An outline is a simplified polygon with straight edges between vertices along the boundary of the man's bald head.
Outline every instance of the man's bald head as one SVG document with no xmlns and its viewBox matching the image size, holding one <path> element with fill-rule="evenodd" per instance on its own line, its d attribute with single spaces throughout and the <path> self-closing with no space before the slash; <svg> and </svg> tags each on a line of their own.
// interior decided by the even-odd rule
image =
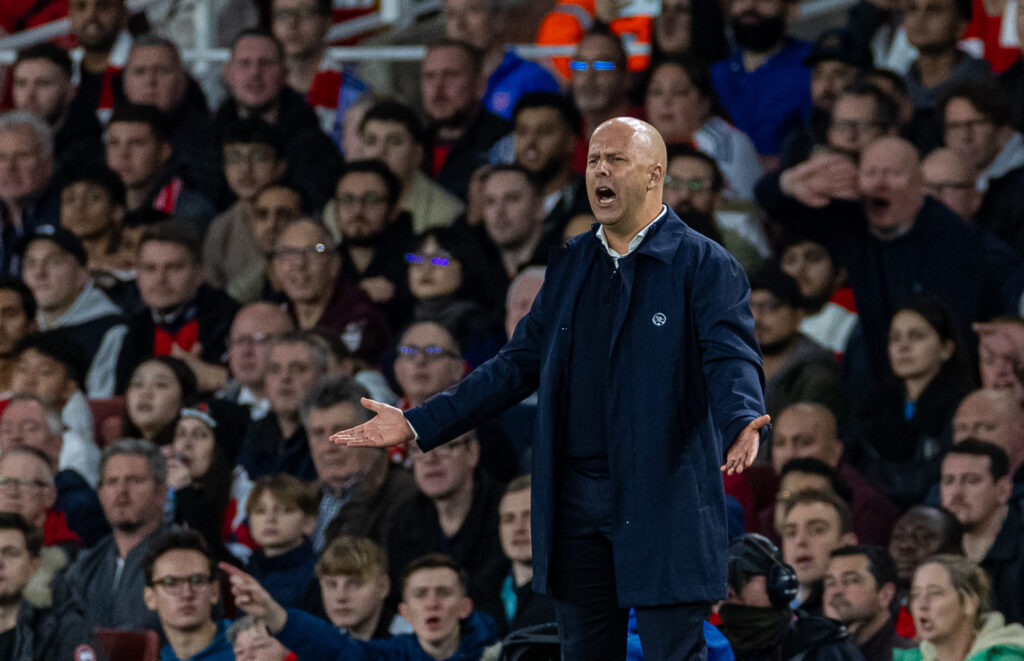
<svg viewBox="0 0 1024 661">
<path fill-rule="evenodd" d="M 980 205 L 982 197 L 976 186 L 975 171 L 972 163 L 948 148 L 942 148 L 931 151 L 921 164 L 925 192 L 946 206 L 964 220 L 970 220 Z"/>
<path fill-rule="evenodd" d="M 652 125 L 634 118 L 618 117 L 607 121 L 598 126 L 591 137 L 586 175 L 588 194 L 595 217 L 613 236 L 629 238 L 653 220 L 661 212 L 663 183 L 667 157 L 664 139 Z"/>
<path fill-rule="evenodd" d="M 785 408 L 776 418 L 772 438 L 772 465 L 778 475 L 789 460 L 800 458 L 812 458 L 817 459 L 833 467 L 837 466 L 842 456 L 843 446 L 838 437 L 837 422 L 834 414 L 826 407 L 814 402 L 800 402 Z"/>
<path fill-rule="evenodd" d="M 910 142 L 898 137 L 884 136 L 870 143 L 862 152 L 859 171 L 859 189 L 871 231 L 881 239 L 891 239 L 902 235 L 912 227 L 917 214 L 924 202 L 923 180 L 917 150 Z"/>
<path fill-rule="evenodd" d="M 1011 472 L 1016 472 L 1024 463 L 1024 408 L 1011 391 L 987 389 L 980 389 L 972 392 L 960 402 L 953 419 L 953 442 L 958 443 L 969 438 L 990 442 L 999 446 L 1006 452 L 1011 464 Z"/>
</svg>

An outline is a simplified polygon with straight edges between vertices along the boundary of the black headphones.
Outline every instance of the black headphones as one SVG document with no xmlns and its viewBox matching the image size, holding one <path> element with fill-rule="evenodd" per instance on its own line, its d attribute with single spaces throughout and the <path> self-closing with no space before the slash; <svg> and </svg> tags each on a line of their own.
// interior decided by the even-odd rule
<svg viewBox="0 0 1024 661">
<path fill-rule="evenodd" d="M 767 558 L 771 563 L 766 576 L 766 593 L 773 608 L 787 608 L 796 597 L 798 592 L 798 581 L 794 568 L 778 560 L 778 549 L 767 537 L 754 533 L 743 534 L 738 542 Z M 730 583 L 734 584 L 734 589 L 738 588 L 734 567 L 734 563 L 730 563 Z"/>
</svg>

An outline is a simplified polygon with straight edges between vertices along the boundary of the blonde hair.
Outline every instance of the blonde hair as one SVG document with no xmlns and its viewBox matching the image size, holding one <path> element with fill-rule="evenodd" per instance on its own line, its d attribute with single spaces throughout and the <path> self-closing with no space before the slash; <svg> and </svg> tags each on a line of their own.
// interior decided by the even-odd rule
<svg viewBox="0 0 1024 661">
<path fill-rule="evenodd" d="M 352 576 L 367 577 L 377 574 L 386 574 L 388 565 L 386 553 L 379 545 L 369 538 L 341 535 L 330 542 L 321 554 L 314 571 L 319 579 L 328 576 Z"/>
</svg>

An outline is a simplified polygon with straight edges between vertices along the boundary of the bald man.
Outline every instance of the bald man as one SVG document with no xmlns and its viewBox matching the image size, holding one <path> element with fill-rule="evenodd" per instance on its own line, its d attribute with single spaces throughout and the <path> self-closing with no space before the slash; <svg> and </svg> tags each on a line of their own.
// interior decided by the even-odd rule
<svg viewBox="0 0 1024 661">
<path fill-rule="evenodd" d="M 939 148 L 929 153 L 922 163 L 922 169 L 926 193 L 944 205 L 964 221 L 971 222 L 982 201 L 982 193 L 976 187 L 976 171 L 970 161 L 964 159 L 950 148 Z"/>
<path fill-rule="evenodd" d="M 875 489 L 857 469 L 843 459 L 844 446 L 838 435 L 837 421 L 833 413 L 825 406 L 812 402 L 798 402 L 782 410 L 775 419 L 771 445 L 771 459 L 776 475 L 780 475 L 786 463 L 793 459 L 809 458 L 818 459 L 836 470 L 839 477 L 852 493 L 850 506 L 852 527 L 859 541 L 866 544 L 887 544 L 893 527 L 899 515 L 899 509 L 881 493 Z M 770 537 L 774 536 L 774 503 L 757 513 L 759 530 Z"/>
<path fill-rule="evenodd" d="M 1015 489 L 1015 499 L 1024 499 L 1024 472 L 1020 471 L 1024 463 L 1024 407 L 1011 391 L 1004 390 L 980 389 L 972 392 L 961 401 L 953 418 L 953 442 L 958 443 L 968 438 L 974 438 L 996 444 L 1006 452 L 1010 465 L 1010 474 L 1014 477 Z"/>
<path fill-rule="evenodd" d="M 820 153 L 793 168 L 766 176 L 755 189 L 758 202 L 776 221 L 831 248 L 847 271 L 857 303 L 871 371 L 859 379 L 862 393 L 889 374 L 886 346 L 889 321 L 895 311 L 917 295 L 935 296 L 951 308 L 965 337 L 970 333 L 970 323 L 1002 314 L 1016 315 L 1024 282 L 1021 258 L 1004 245 L 982 236 L 939 202 L 927 196 L 916 150 L 910 143 L 898 137 L 882 137 L 870 143 L 862 153 L 859 166 L 841 155 Z"/>
<path fill-rule="evenodd" d="M 532 456 L 533 588 L 553 597 L 564 659 L 624 659 L 628 608 L 635 607 L 645 657 L 649 659 L 704 659 L 701 623 L 710 602 L 726 598 L 727 539 L 721 470 L 731 474 L 747 468 L 756 456 L 760 430 L 766 423 L 762 373 L 749 305 L 749 286 L 740 266 L 720 246 L 689 229 L 661 200 L 666 157 L 664 141 L 654 128 L 638 119 L 616 118 L 599 125 L 591 138 L 586 176 L 587 191 L 597 224 L 552 257 L 534 305 L 501 352 L 450 391 L 406 412 L 364 399 L 377 416 L 366 424 L 334 435 L 337 441 L 351 445 L 385 446 L 416 440 L 423 451 L 430 451 L 506 409 L 539 388 Z"/>
</svg>

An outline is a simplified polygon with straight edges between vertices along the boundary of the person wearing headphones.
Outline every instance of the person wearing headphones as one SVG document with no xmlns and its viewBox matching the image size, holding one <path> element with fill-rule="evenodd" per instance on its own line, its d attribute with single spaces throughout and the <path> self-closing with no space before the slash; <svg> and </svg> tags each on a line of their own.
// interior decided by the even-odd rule
<svg viewBox="0 0 1024 661">
<path fill-rule="evenodd" d="M 729 547 L 728 584 L 728 599 L 718 610 L 722 621 L 719 628 L 729 641 L 738 661 L 864 661 L 864 657 L 841 624 L 823 617 L 811 616 L 792 608 L 791 603 L 797 595 L 798 582 L 795 570 L 782 562 L 778 548 L 765 536 L 749 533 L 736 538 Z"/>
</svg>

